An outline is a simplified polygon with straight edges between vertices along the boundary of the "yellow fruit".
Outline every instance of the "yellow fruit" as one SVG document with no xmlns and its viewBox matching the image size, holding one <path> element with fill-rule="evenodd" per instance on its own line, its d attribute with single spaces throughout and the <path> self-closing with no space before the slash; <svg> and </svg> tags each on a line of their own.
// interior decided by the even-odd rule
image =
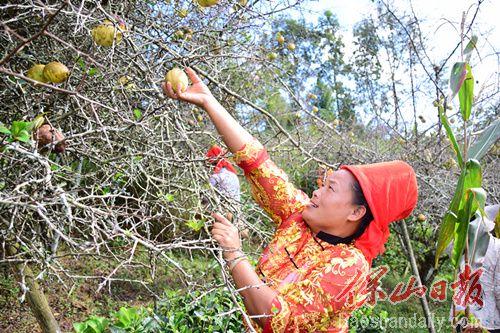
<svg viewBox="0 0 500 333">
<path fill-rule="evenodd" d="M 202 115 L 198 115 L 197 118 L 198 122 L 201 123 L 203 122 L 203 116 Z"/>
<path fill-rule="evenodd" d="M 312 112 L 316 113 L 317 112 L 320 110 L 315 106 L 312 108 Z"/>
<path fill-rule="evenodd" d="M 308 95 L 308 99 L 309 98 L 313 100 L 316 100 L 317 98 L 317 96 L 315 94 L 311 93 L 309 93 Z"/>
<path fill-rule="evenodd" d="M 273 60 L 277 59 L 278 55 L 276 54 L 278 53 L 272 52 L 268 54 L 268 58 L 269 60 Z"/>
<path fill-rule="evenodd" d="M 288 50 L 292 51 L 295 50 L 296 46 L 294 43 L 291 42 L 287 44 L 287 46 Z"/>
<path fill-rule="evenodd" d="M 59 62 L 55 61 L 51 62 L 44 67 L 43 72 L 44 77 L 46 78 L 48 82 L 57 83 L 61 83 L 67 80 L 69 76 L 70 73 L 68 68 L 63 64 Z"/>
<path fill-rule="evenodd" d="M 92 29 L 92 35 L 95 43 L 102 46 L 109 47 L 113 45 L 113 40 L 117 44 L 121 42 L 123 38 L 123 34 L 121 30 L 125 30 L 125 23 L 120 24 L 120 29 L 116 29 L 115 25 L 111 21 L 105 20 L 103 23 L 97 26 Z M 115 31 L 116 33 L 116 40 L 115 37 Z"/>
<path fill-rule="evenodd" d="M 210 7 L 215 5 L 220 1 L 218 0 L 197 0 L 198 4 L 202 7 Z"/>
<path fill-rule="evenodd" d="M 47 83 L 48 81 L 43 74 L 43 72 L 45 65 L 41 64 L 35 64 L 28 70 L 26 75 L 27 77 L 32 79 L 43 83 Z"/>
<path fill-rule="evenodd" d="M 338 119 L 334 119 L 333 121 L 333 125 L 336 127 L 337 126 L 339 126 L 340 122 Z"/>
<path fill-rule="evenodd" d="M 419 215 L 418 213 L 417 220 L 420 222 L 424 222 L 426 220 L 426 216 L 424 214 L 420 213 Z"/>
<path fill-rule="evenodd" d="M 118 80 L 119 84 L 123 86 L 124 85 L 125 85 L 130 81 L 130 77 L 126 76 L 121 76 Z"/>
<path fill-rule="evenodd" d="M 247 5 L 248 1 L 249 0 L 239 0 L 239 5 L 242 6 L 242 7 Z"/>
<path fill-rule="evenodd" d="M 176 92 L 179 88 L 181 92 L 184 92 L 187 88 L 189 83 L 188 78 L 184 71 L 176 67 L 166 73 L 165 79 L 166 81 L 171 83 L 173 91 Z"/>
<path fill-rule="evenodd" d="M 178 30 L 174 32 L 174 38 L 179 39 L 183 39 L 184 37 L 184 32 L 180 30 Z"/>
<path fill-rule="evenodd" d="M 284 36 L 280 33 L 278 33 L 277 38 L 276 38 L 279 44 L 283 44 L 285 40 Z"/>
<path fill-rule="evenodd" d="M 406 140 L 402 138 L 399 138 L 398 140 L 401 145 L 402 145 L 406 144 Z"/>
<path fill-rule="evenodd" d="M 186 17 L 188 15 L 188 11 L 186 9 L 182 9 L 177 11 L 177 15 L 182 18 Z"/>
</svg>

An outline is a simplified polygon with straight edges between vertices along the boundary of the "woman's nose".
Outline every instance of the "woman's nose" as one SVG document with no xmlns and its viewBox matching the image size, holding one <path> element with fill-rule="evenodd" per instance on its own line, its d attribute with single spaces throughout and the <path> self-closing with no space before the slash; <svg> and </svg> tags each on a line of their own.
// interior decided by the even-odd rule
<svg viewBox="0 0 500 333">
<path fill-rule="evenodd" d="M 319 198 L 319 193 L 320 189 L 315 189 L 317 190 L 313 191 L 313 198 Z"/>
</svg>

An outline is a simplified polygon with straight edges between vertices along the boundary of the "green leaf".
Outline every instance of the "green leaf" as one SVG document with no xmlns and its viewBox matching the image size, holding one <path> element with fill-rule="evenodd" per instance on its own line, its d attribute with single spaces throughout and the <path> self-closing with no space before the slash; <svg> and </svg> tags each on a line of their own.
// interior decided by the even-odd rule
<svg viewBox="0 0 500 333">
<path fill-rule="evenodd" d="M 170 194 L 165 194 L 165 198 L 167 202 L 173 202 L 175 198 L 174 195 L 169 193 Z"/>
<path fill-rule="evenodd" d="M 458 217 L 459 211 L 465 206 L 465 199 L 463 201 L 464 193 L 467 189 L 481 186 L 482 177 L 480 163 L 476 160 L 469 160 L 464 168 L 463 168 L 460 176 L 451 202 L 447 212 L 446 212 L 439 230 L 438 237 L 438 241 L 436 249 L 435 266 L 437 268 L 440 257 L 450 243 L 454 236 L 456 224 L 458 223 Z"/>
<path fill-rule="evenodd" d="M 459 91 L 465 79 L 467 72 L 466 63 L 464 62 L 458 62 L 453 65 L 450 77 L 450 87 L 452 94 L 450 100 L 454 98 L 455 96 Z"/>
<path fill-rule="evenodd" d="M 491 235 L 489 233 L 484 223 L 484 217 L 488 217 L 487 216 L 484 211 L 479 211 L 481 212 L 476 212 L 475 218 L 470 222 L 468 232 L 469 258 L 469 263 L 474 267 L 478 264 L 481 259 L 485 257 L 489 243 Z"/>
<path fill-rule="evenodd" d="M 189 220 L 186 222 L 186 226 L 187 226 L 191 229 L 197 232 L 201 230 L 205 224 L 206 223 L 202 220 Z"/>
<path fill-rule="evenodd" d="M 11 135 L 11 131 L 7 128 L 3 126 L 0 125 L 0 133 L 7 134 L 7 135 Z"/>
<path fill-rule="evenodd" d="M 90 76 L 93 76 L 97 74 L 98 72 L 97 68 L 95 67 L 91 67 L 88 72 L 89 77 Z"/>
<path fill-rule="evenodd" d="M 142 118 L 142 111 L 139 109 L 134 109 L 133 112 L 136 119 L 139 120 Z"/>
<path fill-rule="evenodd" d="M 452 258 L 452 263 L 455 268 L 460 265 L 460 259 L 464 250 L 468 232 L 469 223 L 471 218 L 480 206 L 483 211 L 486 199 L 486 192 L 481 188 L 471 188 L 466 190 L 465 194 L 464 207 L 460 211 L 458 217 L 458 223 L 456 226 L 455 235 L 455 239 Z"/>
<path fill-rule="evenodd" d="M 467 70 L 465 79 L 459 91 L 460 111 L 462 115 L 464 121 L 468 121 L 470 116 L 474 97 L 473 93 L 474 87 L 474 81 L 471 70 L 470 66 L 467 62 L 466 67 Z"/>
<path fill-rule="evenodd" d="M 85 71 L 86 67 L 85 63 L 82 58 L 79 58 L 76 62 L 80 67 L 82 71 Z"/>
<path fill-rule="evenodd" d="M 88 325 L 86 324 L 88 323 L 73 323 L 73 326 L 76 333 L 81 333 L 85 332 L 86 329 Z"/>
<path fill-rule="evenodd" d="M 17 134 L 14 138 L 19 141 L 23 142 L 27 142 L 30 141 L 31 136 L 30 135 L 26 130 L 22 130 L 21 132 Z"/>
<path fill-rule="evenodd" d="M 439 106 L 439 114 L 441 122 L 443 125 L 446 131 L 448 137 L 452 145 L 452 147 L 457 157 L 458 165 L 459 163 L 460 168 L 463 168 L 463 158 L 462 153 L 459 146 L 449 122 L 447 117 L 444 113 L 443 110 L 443 106 Z"/>
<path fill-rule="evenodd" d="M 491 146 L 497 142 L 500 137 L 500 119 L 497 119 L 489 126 L 483 131 L 481 135 L 472 145 L 469 150 L 469 157 L 475 159 L 480 160 L 489 150 Z"/>
<path fill-rule="evenodd" d="M 466 62 L 469 62 L 473 51 L 476 47 L 478 39 L 478 38 L 476 35 L 472 36 L 472 37 L 464 50 L 464 54 Z"/>
</svg>

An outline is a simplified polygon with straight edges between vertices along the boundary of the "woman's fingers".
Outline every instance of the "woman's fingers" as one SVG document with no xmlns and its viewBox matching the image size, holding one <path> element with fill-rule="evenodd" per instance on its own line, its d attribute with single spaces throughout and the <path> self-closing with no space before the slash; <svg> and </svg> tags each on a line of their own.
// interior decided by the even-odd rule
<svg viewBox="0 0 500 333">
<path fill-rule="evenodd" d="M 170 82 L 165 82 L 162 84 L 162 88 L 165 94 L 169 97 L 173 99 L 177 99 L 178 97 L 174 92 L 172 88 L 172 86 Z"/>
<path fill-rule="evenodd" d="M 230 226 L 232 227 L 233 225 L 228 219 L 219 213 L 214 212 L 213 214 L 212 212 L 212 216 L 221 223 L 225 225 Z"/>
<path fill-rule="evenodd" d="M 186 66 L 185 71 L 187 74 L 192 83 L 195 84 L 202 82 L 202 81 L 200 78 L 192 68 Z"/>
</svg>

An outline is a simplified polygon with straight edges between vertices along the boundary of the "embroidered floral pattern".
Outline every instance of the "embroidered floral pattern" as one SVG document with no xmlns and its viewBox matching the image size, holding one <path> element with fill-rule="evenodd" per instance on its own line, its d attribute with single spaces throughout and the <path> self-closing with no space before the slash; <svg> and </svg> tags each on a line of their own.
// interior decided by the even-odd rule
<svg viewBox="0 0 500 333">
<path fill-rule="evenodd" d="M 352 244 L 348 245 L 344 244 L 333 245 L 316 238 L 302 218 L 301 212 L 309 200 L 305 193 L 295 188 L 289 181 L 285 173 L 269 159 L 265 150 L 258 141 L 254 139 L 234 155 L 234 159 L 244 170 L 251 187 L 253 197 L 270 216 L 278 227 L 273 238 L 262 254 L 256 270 L 262 280 L 269 283 L 280 294 L 272 301 L 273 315 L 267 322 L 262 332 L 348 332 L 348 320 L 352 312 L 364 303 L 367 295 L 366 288 L 369 271 L 369 265 L 362 253 Z"/>
</svg>

